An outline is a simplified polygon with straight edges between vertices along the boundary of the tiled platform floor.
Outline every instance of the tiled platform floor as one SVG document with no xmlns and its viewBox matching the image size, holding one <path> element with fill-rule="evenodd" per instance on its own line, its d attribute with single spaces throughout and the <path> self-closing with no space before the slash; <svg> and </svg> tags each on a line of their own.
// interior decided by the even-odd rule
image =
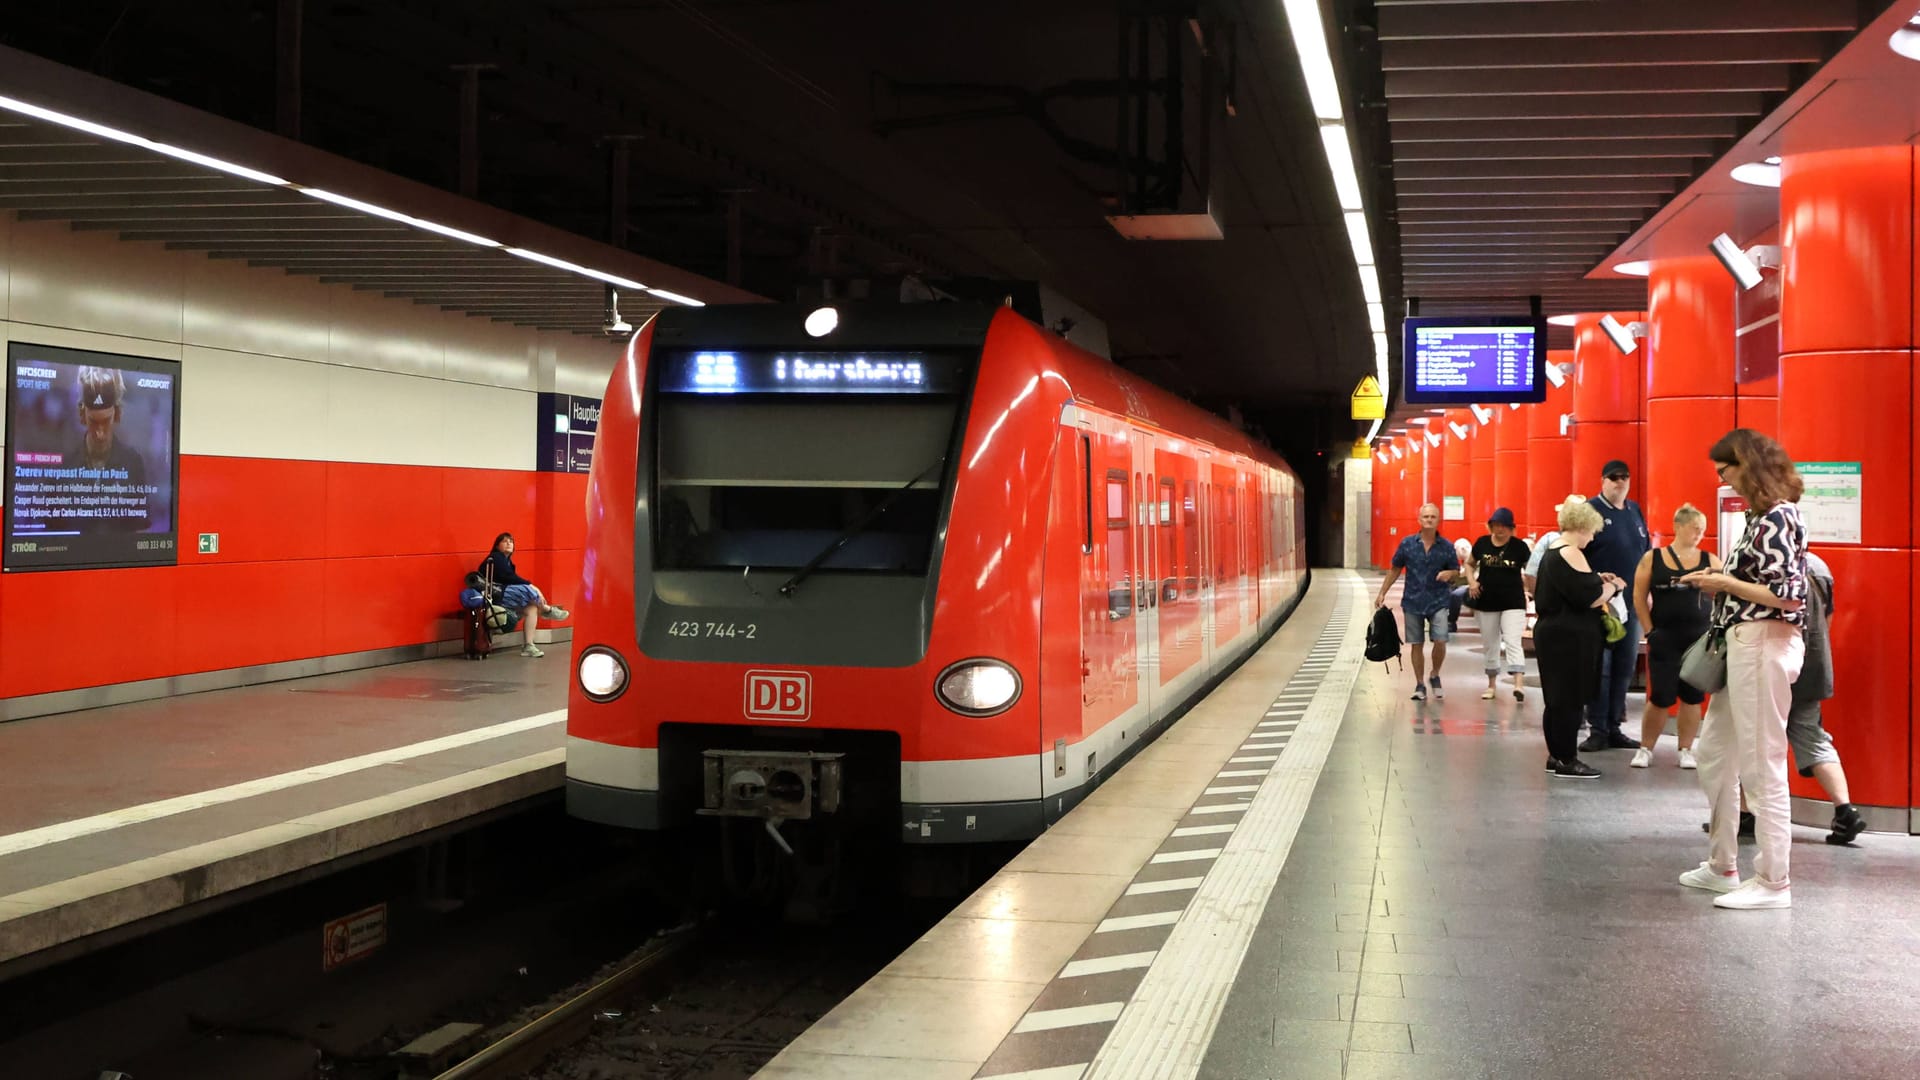
<svg viewBox="0 0 1920 1080">
<path fill-rule="evenodd" d="M 1712 908 L 1710 894 L 1680 888 L 1673 878 L 1705 857 L 1704 802 L 1691 773 L 1678 770 L 1670 734 L 1651 770 L 1629 769 L 1627 750 L 1588 756 L 1606 775 L 1595 783 L 1554 780 L 1544 774 L 1537 689 L 1525 704 L 1483 701 L 1477 637 L 1464 634 L 1446 660 L 1444 702 L 1411 702 L 1412 676 L 1371 668 L 1360 682 L 1199 1075 L 1204 1078 L 1557 1078 L 1911 1078 L 1920 1069 L 1920 839 L 1869 834 L 1847 849 L 1823 844 L 1824 829 L 1795 828 L 1793 910 L 1735 913 Z"/>
</svg>

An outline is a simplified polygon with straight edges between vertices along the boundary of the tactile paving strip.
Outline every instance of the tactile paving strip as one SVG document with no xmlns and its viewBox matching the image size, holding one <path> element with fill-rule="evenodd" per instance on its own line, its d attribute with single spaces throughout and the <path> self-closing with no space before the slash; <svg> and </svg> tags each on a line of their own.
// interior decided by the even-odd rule
<svg viewBox="0 0 1920 1080">
<path fill-rule="evenodd" d="M 1115 1076 L 1161 1074 L 1108 1043 L 1151 975 L 1165 981 L 1169 966 L 1189 966 L 1189 957 L 1169 961 L 1169 944 L 1182 928 L 1211 938 L 1221 913 L 1211 905 L 1229 894 L 1242 910 L 1228 916 L 1251 932 L 1278 871 L 1270 834 L 1284 826 L 1285 843 L 1276 855 L 1282 861 L 1338 727 L 1359 666 L 1359 635 L 1352 633 L 1351 614 L 1360 604 L 1361 583 L 1351 578 L 1340 592 L 1333 614 L 1304 661 L 1195 803 L 1157 849 L 1076 954 L 1046 986 L 975 1076 L 1003 1080 L 1079 1080 L 1097 1061 Z M 1224 967 L 1227 988 L 1244 952 L 1244 941 L 1238 947 L 1211 945 L 1210 968 Z M 1311 727 L 1312 761 L 1299 769 L 1289 750 L 1305 726 Z M 1197 1049 L 1187 1055 L 1197 1063 L 1226 994 L 1219 992 Z M 1154 1017 L 1160 1042 L 1174 1036 Z M 1206 914 L 1189 918 L 1198 903 Z M 1193 983 L 1190 972 L 1173 981 Z"/>
</svg>

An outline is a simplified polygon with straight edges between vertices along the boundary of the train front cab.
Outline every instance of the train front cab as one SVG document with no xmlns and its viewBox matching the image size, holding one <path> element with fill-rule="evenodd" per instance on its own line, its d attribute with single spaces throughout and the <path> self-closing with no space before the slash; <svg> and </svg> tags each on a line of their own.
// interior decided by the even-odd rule
<svg viewBox="0 0 1920 1080">
<path fill-rule="evenodd" d="M 798 333 L 804 311 L 772 307 L 663 314 L 637 336 L 607 395 L 591 486 L 584 602 L 576 613 L 576 663 L 626 672 L 616 692 L 591 695 L 575 680 L 569 714 L 568 806 L 575 815 L 641 829 L 673 829 L 711 815 L 784 824 L 833 817 L 910 842 L 960 843 L 1033 837 L 1279 617 L 1296 528 L 1286 486 L 1292 477 L 1245 455 L 1154 429 L 1125 412 L 1150 413 L 1151 391 L 1008 312 L 950 306 L 845 311 L 839 333 L 810 342 Z M 866 361 L 858 380 L 915 356 L 922 381 L 913 389 L 850 382 L 829 365 Z M 1075 388 L 1109 383 L 1108 407 L 1076 397 Z"/>
</svg>

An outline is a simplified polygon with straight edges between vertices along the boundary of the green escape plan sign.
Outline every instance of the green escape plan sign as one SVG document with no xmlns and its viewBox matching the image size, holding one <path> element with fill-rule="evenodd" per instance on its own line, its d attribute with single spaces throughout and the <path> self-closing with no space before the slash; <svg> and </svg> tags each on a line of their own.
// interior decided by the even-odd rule
<svg viewBox="0 0 1920 1080">
<path fill-rule="evenodd" d="M 1860 462 L 1801 462 L 1796 465 L 1804 484 L 1804 491 L 1799 507 L 1810 542 L 1856 544 L 1861 542 L 1862 471 Z"/>
</svg>

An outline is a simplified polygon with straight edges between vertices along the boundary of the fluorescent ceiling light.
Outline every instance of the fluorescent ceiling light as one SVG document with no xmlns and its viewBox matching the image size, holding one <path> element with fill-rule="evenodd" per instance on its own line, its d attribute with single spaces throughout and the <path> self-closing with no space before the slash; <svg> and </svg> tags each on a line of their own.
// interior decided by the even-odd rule
<svg viewBox="0 0 1920 1080">
<path fill-rule="evenodd" d="M 1522 403 L 1516 402 L 1509 402 L 1508 404 L 1511 411 L 1519 411 L 1522 407 Z"/>
<path fill-rule="evenodd" d="M 1361 265 L 1359 269 L 1363 298 L 1366 303 L 1381 303 L 1383 299 L 1376 266 L 1370 265 Z"/>
<path fill-rule="evenodd" d="M 1377 334 L 1384 334 L 1385 330 L 1384 313 L 1383 305 L 1376 303 L 1367 304 L 1370 329 Z"/>
<path fill-rule="evenodd" d="M 1577 322 L 1578 316 L 1571 314 L 1562 314 L 1549 317 L 1546 321 L 1551 325 L 1569 327 L 1575 326 Z"/>
<path fill-rule="evenodd" d="M 1920 60 L 1920 14 L 1916 14 L 1906 25 L 1894 32 L 1889 41 L 1890 48 L 1898 54 L 1909 59 Z M 1290 13 L 1293 5 L 1289 4 Z"/>
<path fill-rule="evenodd" d="M 638 291 L 647 291 L 647 287 L 640 283 L 619 276 L 596 270 L 527 249 L 515 247 L 507 247 L 502 250 L 518 257 L 606 282 L 620 287 Z"/>
<path fill-rule="evenodd" d="M 1376 332 L 1372 335 L 1377 359 L 1384 361 L 1388 356 L 1389 344 L 1387 336 L 1384 332 Z"/>
<path fill-rule="evenodd" d="M 1345 211 L 1357 211 L 1363 208 L 1361 191 L 1345 126 L 1337 123 L 1327 123 L 1319 128 L 1340 206 Z"/>
<path fill-rule="evenodd" d="M 1425 426 L 1432 422 L 1430 418 L 1425 416 L 1408 417 L 1407 424 L 1412 425 Z"/>
<path fill-rule="evenodd" d="M 288 186 L 289 182 L 281 177 L 107 126 L 0 95 L 0 108 L 115 141 L 144 148 L 171 157 L 240 177 L 275 186 Z"/>
<path fill-rule="evenodd" d="M 1615 264 L 1611 269 L 1616 273 L 1628 276 L 1645 277 L 1650 276 L 1651 264 L 1650 260 L 1637 260 Z"/>
<path fill-rule="evenodd" d="M 1384 422 L 1381 418 L 1374 420 L 1365 440 L 1370 443 L 1376 438 Z"/>
<path fill-rule="evenodd" d="M 299 187 L 301 193 L 317 199 L 375 216 L 401 223 L 484 247 L 501 247 L 500 243 L 491 239 L 329 191 L 317 188 Z"/>
<path fill-rule="evenodd" d="M 1427 409 L 1427 414 L 1443 416 L 1450 410 L 1444 409 Z"/>
<path fill-rule="evenodd" d="M 1734 166 L 1729 172 L 1734 180 L 1750 185 L 1773 188 L 1778 188 L 1781 184 L 1781 157 L 1771 156 L 1757 162 L 1747 162 Z"/>
<path fill-rule="evenodd" d="M 1291 35 L 1307 86 L 1310 102 L 1318 120 L 1339 121 L 1343 116 L 1338 89 L 1321 19 L 1318 0 L 1282 0 Z"/>
<path fill-rule="evenodd" d="M 705 302 L 666 290 L 652 287 L 647 287 L 647 292 L 661 299 L 691 307 L 704 307 Z"/>
<path fill-rule="evenodd" d="M 1357 265 L 1363 266 L 1374 265 L 1374 259 L 1368 227 L 1364 211 L 1350 211 L 1345 213 L 1346 224 Z"/>
</svg>

